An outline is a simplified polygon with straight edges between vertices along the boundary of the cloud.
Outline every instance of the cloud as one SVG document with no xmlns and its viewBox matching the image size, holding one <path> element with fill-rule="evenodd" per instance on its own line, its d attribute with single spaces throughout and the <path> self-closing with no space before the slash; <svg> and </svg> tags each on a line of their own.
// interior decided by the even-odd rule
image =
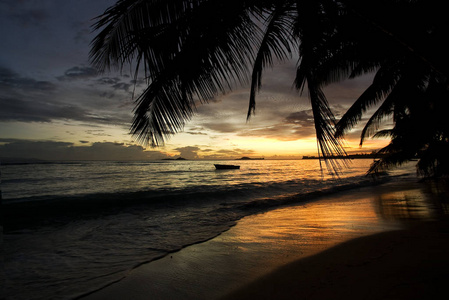
<svg viewBox="0 0 449 300">
<path fill-rule="evenodd" d="M 61 80 L 53 82 L 39 80 L 21 75 L 5 67 L 0 67 L 0 87 L 2 91 L 0 95 L 0 121 L 41 122 L 51 122 L 55 120 L 73 120 L 93 124 L 99 124 L 128 126 L 131 119 L 131 108 L 129 108 L 131 93 L 124 92 L 130 87 L 125 83 L 120 83 L 120 78 L 102 78 L 101 84 L 90 68 L 75 67 L 67 71 L 63 77 L 71 80 Z M 76 84 L 76 78 L 89 80 L 92 84 Z M 107 98 L 102 96 L 108 94 Z"/>
<path fill-rule="evenodd" d="M 189 131 L 185 131 L 186 134 L 195 135 L 200 135 L 207 136 L 208 134 L 203 132 Z"/>
<path fill-rule="evenodd" d="M 99 73 L 98 72 L 95 68 L 89 67 L 85 67 L 75 66 L 65 71 L 63 76 L 56 77 L 61 81 L 87 79 L 95 77 L 97 77 Z"/>
<path fill-rule="evenodd" d="M 230 148 L 232 149 L 221 148 L 217 149 L 202 145 L 204 146 L 198 145 L 200 146 L 191 146 L 179 147 L 172 150 L 179 152 L 179 156 L 188 159 L 232 159 L 239 158 L 243 156 L 250 156 L 256 154 L 256 151 L 250 149 Z"/>
<path fill-rule="evenodd" d="M 8 139 L 0 139 L 0 158 L 30 159 L 53 160 L 137 160 L 160 159 L 169 156 L 161 151 L 146 151 L 142 146 L 136 145 L 127 145 L 123 143 L 103 142 L 96 142 L 89 146 L 77 146 L 72 143 L 67 142 L 47 141 L 37 141 Z"/>
<path fill-rule="evenodd" d="M 293 112 L 289 114 L 277 123 L 272 122 L 265 125 L 263 123 L 259 123 L 251 128 L 241 130 L 237 135 L 244 137 L 249 137 L 254 136 L 283 141 L 293 141 L 310 137 L 315 135 L 314 121 L 311 110 Z"/>
<path fill-rule="evenodd" d="M 43 102 L 39 101 L 29 101 L 18 98 L 5 98 L 0 96 L 0 105 L 2 108 L 0 111 L 0 121 L 11 121 L 34 122 L 50 122 L 55 119 L 83 119 L 87 115 L 86 111 L 76 106 L 67 104 Z"/>
<path fill-rule="evenodd" d="M 103 78 L 99 78 L 97 81 L 99 84 L 110 85 L 112 86 L 115 85 L 121 81 L 120 78 L 116 77 L 101 77 Z"/>
<path fill-rule="evenodd" d="M 300 134 L 300 131 L 305 132 L 309 137 L 310 130 L 305 131 L 304 128 L 299 129 L 306 124 L 293 124 L 292 120 L 288 121 L 288 118 L 292 119 L 291 112 L 300 112 L 306 110 L 311 110 L 307 99 L 300 96 L 296 91 L 292 90 L 290 83 L 286 84 L 285 81 L 292 69 L 284 66 L 279 76 L 281 79 L 275 77 L 273 73 L 269 73 L 266 77 L 267 84 L 263 86 L 261 92 L 256 99 L 256 113 L 247 121 L 247 116 L 249 97 L 249 87 L 243 87 L 230 93 L 228 95 L 217 98 L 215 102 L 200 106 L 197 108 L 198 113 L 194 118 L 194 123 L 199 127 L 212 133 L 229 134 L 235 134 L 239 136 L 259 136 L 263 137 L 276 138 L 280 140 L 294 140 L 302 138 L 294 134 Z M 275 137 L 278 133 L 279 137 Z"/>
<path fill-rule="evenodd" d="M 0 66 L 0 86 L 5 93 L 5 89 L 23 89 L 33 91 L 53 91 L 57 88 L 54 84 L 48 81 L 39 81 L 32 78 L 24 77 L 21 76 L 17 73 L 7 68 Z"/>
<path fill-rule="evenodd" d="M 99 136 L 106 137 L 111 135 L 104 132 L 106 131 L 102 129 L 90 129 L 85 131 L 86 133 L 86 134 L 94 136 Z"/>
<path fill-rule="evenodd" d="M 200 149 L 198 152 L 199 158 L 202 159 L 214 160 L 215 159 L 234 159 L 239 158 L 245 156 L 250 156 L 257 155 L 257 152 L 253 150 L 247 149 L 241 149 L 237 148 L 231 149 L 216 149 L 206 148 L 204 149 Z"/>
<path fill-rule="evenodd" d="M 120 82 L 120 83 L 115 84 L 114 83 L 113 88 L 117 90 L 122 90 L 126 92 L 129 92 L 129 90 L 132 85 L 127 83 Z"/>
<path fill-rule="evenodd" d="M 256 153 L 254 150 L 246 149 L 235 148 L 233 149 L 222 149 L 215 151 L 216 155 L 223 157 L 238 157 L 244 155 L 250 155 Z"/>
<path fill-rule="evenodd" d="M 306 127 L 309 126 L 313 126 L 314 122 L 313 116 L 311 110 L 307 111 L 304 111 L 294 112 L 288 115 L 285 119 L 285 123 L 288 124 L 292 124 Z"/>
<path fill-rule="evenodd" d="M 47 81 L 41 81 L 31 78 L 22 76 L 11 70 L 0 66 L 0 86 L 2 90 L 0 97 L 0 121 L 44 122 L 49 122 L 53 119 L 71 119 L 69 118 L 82 119 L 87 114 L 85 110 L 73 104 L 60 102 L 54 99 L 58 90 L 57 86 L 51 82 Z"/>
<path fill-rule="evenodd" d="M 195 159 L 199 158 L 198 153 L 198 152 L 200 149 L 199 147 L 193 146 L 185 146 L 187 147 L 182 147 L 176 148 L 173 150 L 180 152 L 180 156 L 187 159 Z"/>
</svg>

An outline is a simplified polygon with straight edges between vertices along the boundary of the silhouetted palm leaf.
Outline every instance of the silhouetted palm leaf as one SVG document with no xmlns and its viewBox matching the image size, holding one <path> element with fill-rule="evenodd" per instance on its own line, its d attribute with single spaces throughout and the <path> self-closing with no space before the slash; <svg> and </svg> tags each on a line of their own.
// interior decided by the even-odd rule
<svg viewBox="0 0 449 300">
<path fill-rule="evenodd" d="M 278 5 L 274 5 L 272 11 L 262 11 L 261 19 L 264 21 L 264 32 L 262 40 L 258 48 L 257 54 L 253 66 L 250 94 L 250 98 L 247 119 L 255 112 L 256 96 L 256 92 L 260 89 L 262 82 L 262 74 L 264 69 L 268 66 L 272 66 L 273 62 L 273 58 L 272 55 L 274 54 L 278 60 L 283 60 L 292 55 L 292 47 L 296 46 L 297 41 L 293 35 L 293 25 L 296 8 L 286 1 Z"/>
<path fill-rule="evenodd" d="M 92 48 L 92 60 L 101 68 L 107 68 L 112 65 L 111 61 L 122 66 L 128 60 L 136 59 L 138 63 L 134 74 L 138 74 L 139 62 L 143 62 L 148 81 L 148 87 L 137 100 L 134 119 L 131 131 L 141 141 L 149 141 L 153 146 L 164 143 L 164 137 L 181 130 L 194 111 L 195 101 L 206 102 L 213 98 L 220 92 L 224 93 L 236 82 L 248 82 L 248 65 L 254 56 L 253 45 L 260 41 L 260 33 L 252 18 L 251 11 L 238 1 L 170 1 L 166 3 L 159 1 L 119 1 L 116 6 L 107 11 L 97 22 L 97 29 L 109 23 L 97 37 Z M 215 15 L 206 16 L 213 10 Z"/>
<path fill-rule="evenodd" d="M 343 136 L 346 132 L 353 128 L 361 119 L 363 114 L 371 107 L 384 99 L 391 91 L 397 82 L 398 80 L 398 75 L 395 67 L 388 66 L 384 68 L 380 68 L 373 80 L 373 82 L 354 103 L 343 116 L 339 121 L 336 127 L 336 136 L 339 137 Z"/>
</svg>

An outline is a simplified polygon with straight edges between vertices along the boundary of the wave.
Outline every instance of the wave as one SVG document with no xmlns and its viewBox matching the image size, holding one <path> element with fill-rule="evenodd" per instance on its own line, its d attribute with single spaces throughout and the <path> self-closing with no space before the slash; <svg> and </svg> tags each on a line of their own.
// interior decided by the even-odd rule
<svg viewBox="0 0 449 300">
<path fill-rule="evenodd" d="M 237 215 L 242 216 L 282 205 L 291 204 L 334 192 L 382 183 L 392 178 L 387 176 L 374 180 L 364 176 L 356 176 L 351 178 L 322 181 L 318 180 L 289 180 L 281 182 L 259 182 L 228 185 L 207 185 L 179 188 L 164 188 L 135 191 L 127 191 L 108 193 L 90 193 L 74 195 L 46 195 L 4 200 L 2 208 L 5 226 L 5 230 L 45 224 L 68 222 L 79 219 L 95 217 L 97 213 L 104 214 L 114 214 L 141 207 L 149 208 L 156 207 L 185 207 L 208 206 L 210 211 L 223 206 Z"/>
</svg>

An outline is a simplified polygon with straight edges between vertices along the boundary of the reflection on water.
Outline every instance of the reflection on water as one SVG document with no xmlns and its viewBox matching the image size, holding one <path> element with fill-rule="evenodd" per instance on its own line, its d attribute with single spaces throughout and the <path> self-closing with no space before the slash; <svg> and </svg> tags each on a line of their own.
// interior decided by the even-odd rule
<svg viewBox="0 0 449 300">
<path fill-rule="evenodd" d="M 376 195 L 378 207 L 377 213 L 387 220 L 395 220 L 405 222 L 421 220 L 421 221 L 432 220 L 438 220 L 449 216 L 449 186 L 441 182 L 430 181 L 430 182 L 417 183 L 412 185 L 401 185 L 393 186 L 389 192 Z"/>
</svg>

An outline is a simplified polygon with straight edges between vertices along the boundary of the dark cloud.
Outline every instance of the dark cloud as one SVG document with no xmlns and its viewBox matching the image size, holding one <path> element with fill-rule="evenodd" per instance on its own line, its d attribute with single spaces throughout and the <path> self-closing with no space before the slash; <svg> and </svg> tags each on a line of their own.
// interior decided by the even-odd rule
<svg viewBox="0 0 449 300">
<path fill-rule="evenodd" d="M 0 105 L 2 108 L 0 111 L 0 121 L 11 121 L 34 122 L 50 122 L 56 119 L 85 119 L 86 111 L 76 106 L 65 104 L 59 104 L 40 101 L 31 101 L 18 98 L 5 98 L 0 96 Z"/>
<path fill-rule="evenodd" d="M 310 107 L 305 105 L 308 101 L 293 91 L 287 86 L 277 87 L 271 83 L 258 95 L 256 102 L 256 113 L 247 121 L 247 116 L 249 96 L 249 88 L 234 92 L 225 97 L 220 97 L 219 101 L 198 107 L 198 118 L 194 119 L 195 123 L 203 127 L 204 129 L 219 133 L 235 133 L 240 136 L 255 136 L 257 135 L 271 137 L 277 133 L 281 134 L 280 138 L 283 140 L 287 139 L 292 140 L 298 139 L 297 136 L 291 137 L 293 124 L 285 125 L 293 122 L 293 117 L 292 112 L 301 111 L 306 109 L 310 110 Z M 268 79 L 274 78 L 273 74 L 269 73 Z M 281 73 L 282 77 L 286 77 Z"/>
<path fill-rule="evenodd" d="M 53 159 L 61 159 L 60 154 L 61 153 L 65 152 L 73 146 L 73 143 L 50 141 L 37 141 L 18 140 L 12 141 L 3 145 L 0 145 L 0 158 L 14 158 L 37 159 L 51 159 L 53 156 Z"/>
<path fill-rule="evenodd" d="M 83 67 L 77 66 L 69 69 L 65 71 L 63 76 L 56 77 L 59 78 L 57 79 L 62 81 L 71 80 L 76 80 L 92 78 L 96 77 L 100 74 L 98 72 L 95 68 L 89 67 Z"/>
<path fill-rule="evenodd" d="M 13 71 L 7 68 L 0 66 L 0 87 L 3 89 L 22 89 L 34 91 L 52 91 L 56 89 L 56 86 L 52 83 L 48 81 L 42 81 L 36 80 L 32 78 L 24 77 Z M 5 90 L 2 91 L 5 92 Z"/>
<path fill-rule="evenodd" d="M 0 142 L 5 144 L 0 145 L 0 158 L 32 159 L 53 160 L 139 160 L 158 159 L 168 157 L 165 153 L 157 151 L 146 151 L 142 146 L 134 145 L 126 145 L 122 143 L 104 142 L 98 142 L 88 146 L 76 146 L 72 143 L 51 141 L 36 141 L 8 139 L 0 139 Z"/>
<path fill-rule="evenodd" d="M 279 140 L 282 141 L 292 141 L 297 140 L 315 135 L 314 121 L 311 110 L 295 112 L 289 114 L 280 122 L 263 126 L 263 125 L 240 131 L 237 136 L 256 136 Z"/>
<path fill-rule="evenodd" d="M 115 84 L 114 83 L 113 88 L 117 90 L 122 90 L 126 92 L 129 92 L 129 90 L 131 86 L 131 84 L 127 84 L 127 83 L 120 82 L 120 83 Z"/>
<path fill-rule="evenodd" d="M 110 93 L 110 98 L 102 99 L 98 86 L 84 85 L 80 87 L 70 85 L 68 81 L 56 81 L 56 84 L 49 81 L 43 81 L 21 75 L 8 68 L 0 67 L 0 87 L 2 91 L 0 95 L 0 121 L 41 122 L 50 122 L 54 120 L 73 120 L 85 122 L 121 125 L 130 122 L 131 109 L 123 106 L 129 102 L 122 102 L 123 95 L 114 95 L 113 91 L 118 88 L 127 89 L 126 85 L 113 87 L 120 80 L 112 78 L 103 80 L 108 84 L 103 93 Z M 94 78 L 92 82 L 98 82 L 93 71 L 88 68 L 75 67 L 66 72 L 65 78 Z"/>
<path fill-rule="evenodd" d="M 139 87 L 139 86 L 146 85 L 146 81 L 142 78 L 138 79 L 134 79 L 130 80 L 130 83 L 133 85 L 135 85 Z"/>
<path fill-rule="evenodd" d="M 313 122 L 314 122 L 313 116 L 311 110 L 309 111 L 304 111 L 294 112 L 288 115 L 285 119 L 285 123 L 287 124 L 291 124 L 303 126 L 313 126 Z"/>
<path fill-rule="evenodd" d="M 58 102 L 53 100 L 57 88 L 55 84 L 47 81 L 41 81 L 22 76 L 7 68 L 0 67 L 0 86 L 2 89 L 2 93 L 0 96 L 0 121 L 7 121 L 42 122 L 49 122 L 53 119 L 72 119 L 83 118 L 86 114 L 86 110 L 71 104 Z"/>
<path fill-rule="evenodd" d="M 113 86 L 117 84 L 121 81 L 120 78 L 116 77 L 103 77 L 99 79 L 98 78 L 97 83 L 107 85 L 109 85 Z"/>
</svg>

